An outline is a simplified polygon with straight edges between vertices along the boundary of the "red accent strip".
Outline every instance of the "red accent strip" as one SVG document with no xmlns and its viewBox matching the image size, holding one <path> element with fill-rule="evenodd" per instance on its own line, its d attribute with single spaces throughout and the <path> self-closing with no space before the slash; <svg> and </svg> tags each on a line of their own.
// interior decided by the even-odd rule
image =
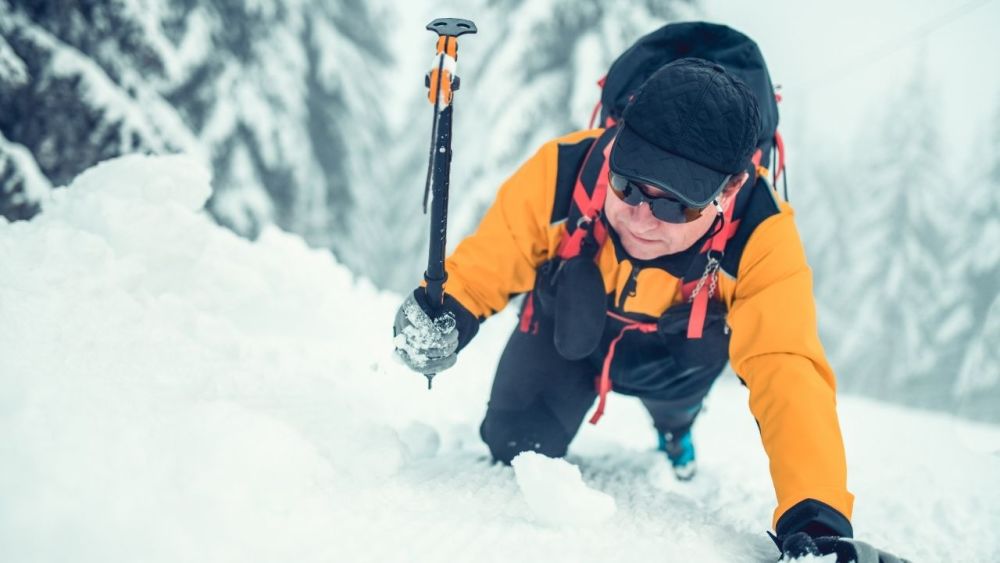
<svg viewBox="0 0 1000 563">
<path fill-rule="evenodd" d="M 534 311 L 534 293 L 532 292 L 526 296 L 526 303 L 520 319 L 519 328 L 520 332 L 527 333 L 531 332 L 531 329 Z"/>
<path fill-rule="evenodd" d="M 592 201 L 595 206 L 593 211 L 596 212 L 603 210 L 605 200 L 607 192 L 609 180 L 609 167 L 610 153 L 614 145 L 615 139 L 611 139 L 603 150 L 604 159 L 597 178 Z"/>
<path fill-rule="evenodd" d="M 696 297 L 694 301 L 689 319 L 687 335 L 687 339 L 701 339 L 707 314 L 708 295 L 704 288 Z"/>
<path fill-rule="evenodd" d="M 656 323 L 645 323 L 635 322 L 625 317 L 616 314 L 609 311 L 607 316 L 630 323 L 625 326 L 620 330 L 619 334 L 611 343 L 608 351 L 605 356 L 600 377 L 597 382 L 597 387 L 599 398 L 597 409 L 589 421 L 590 424 L 597 424 L 604 413 L 606 404 L 607 394 L 612 390 L 612 384 L 610 378 L 610 369 L 617 345 L 627 331 L 634 330 L 638 330 L 645 333 L 655 332 L 658 329 Z"/>
<path fill-rule="evenodd" d="M 594 108 L 589 124 L 589 129 L 593 129 L 600 109 L 602 105 L 600 98 Z M 604 75 L 597 81 L 597 85 L 601 88 L 603 95 L 603 88 L 606 82 L 607 76 L 608 75 Z"/>
<path fill-rule="evenodd" d="M 597 424 L 603 415 L 605 409 L 607 396 L 612 387 L 610 379 L 610 367 L 615 351 L 617 344 L 630 327 L 626 326 L 621 330 L 619 334 L 611 343 L 608 351 L 605 357 L 598 385 L 599 402 L 596 410 L 589 421 L 590 424 Z"/>
<path fill-rule="evenodd" d="M 777 184 L 778 180 L 783 172 L 785 167 L 785 147 L 783 139 L 780 133 L 776 129 L 774 137 L 778 154 L 778 165 L 775 171 L 773 183 Z"/>
<path fill-rule="evenodd" d="M 577 228 L 571 235 L 563 237 L 558 248 L 557 252 L 560 258 L 567 260 L 580 254 L 583 237 L 587 234 L 585 230 L 581 228 Z"/>
<path fill-rule="evenodd" d="M 607 311 L 607 316 L 611 318 L 622 322 L 628 325 L 633 325 L 641 327 L 646 332 L 656 329 L 656 323 L 654 322 L 645 323 L 637 321 L 631 318 L 615 313 L 612 311 Z M 647 327 L 651 330 L 646 330 Z"/>
<path fill-rule="evenodd" d="M 574 189 L 573 196 L 574 202 L 581 212 L 584 217 L 591 217 L 592 213 L 593 201 L 592 196 L 589 196 L 583 186 L 580 178 L 578 178 Z"/>
<path fill-rule="evenodd" d="M 589 123 L 589 129 L 593 129 L 602 104 L 600 100 L 598 100 L 593 109 L 591 117 Z"/>
<path fill-rule="evenodd" d="M 717 235 L 717 237 L 722 237 L 726 242 L 735 236 L 740 224 L 740 219 L 729 221 L 727 221 L 723 228 Z M 715 237 L 706 241 L 700 250 L 700 254 L 709 250 L 713 244 L 716 244 Z"/>
<path fill-rule="evenodd" d="M 606 226 L 603 222 L 598 221 L 594 227 L 594 234 L 598 247 L 602 246 L 607 238 L 608 234 Z"/>
<path fill-rule="evenodd" d="M 707 313 L 708 295 L 704 289 L 696 298 L 689 319 L 687 335 L 689 339 L 696 339 L 701 338 Z M 732 219 L 734 212 L 735 204 L 728 206 L 724 213 L 724 219 L 725 223 L 722 230 L 714 236 L 706 243 L 712 251 L 723 253 L 729 239 L 735 235 L 739 222 Z M 689 283 L 682 288 L 685 299 L 689 299 L 694 286 L 688 289 Z M 759 159 L 761 153 L 759 149 L 754 158 Z M 711 275 L 718 276 L 718 269 Z M 707 251 L 703 247 L 702 252 Z"/>
<path fill-rule="evenodd" d="M 683 284 L 681 289 L 682 293 L 682 296 L 685 301 L 689 299 L 695 287 L 697 286 L 698 280 L 696 280 Z"/>
<path fill-rule="evenodd" d="M 733 216 L 735 208 L 735 200 L 724 212 L 724 218 L 725 224 L 720 232 L 711 238 L 711 248 L 718 252 L 723 252 L 729 239 L 734 235 L 736 231 L 734 225 Z"/>
<path fill-rule="evenodd" d="M 582 182 L 582 171 L 578 174 L 572 195 L 574 203 L 584 217 L 592 219 L 603 209 L 608 183 L 608 158 L 613 141 L 604 148 L 604 159 L 595 184 L 593 194 L 588 196 L 587 192 Z M 578 255 L 586 230 L 575 227 L 571 235 L 562 237 L 556 253 L 562 258 L 568 259 Z M 607 235 L 606 228 L 599 222 L 594 225 L 597 244 L 602 245 Z M 584 160 L 585 164 L 589 160 L 596 145 L 596 140 L 590 148 Z"/>
<path fill-rule="evenodd" d="M 754 165 L 754 169 L 755 168 L 760 165 L 760 162 L 762 158 L 762 151 L 759 147 L 753 155 L 751 160 Z"/>
</svg>

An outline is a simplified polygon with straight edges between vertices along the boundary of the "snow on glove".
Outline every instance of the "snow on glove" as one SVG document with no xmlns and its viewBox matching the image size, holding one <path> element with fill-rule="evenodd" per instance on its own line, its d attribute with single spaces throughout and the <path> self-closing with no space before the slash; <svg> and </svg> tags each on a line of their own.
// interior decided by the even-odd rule
<svg viewBox="0 0 1000 563">
<path fill-rule="evenodd" d="M 396 354 L 414 371 L 424 374 L 438 373 L 453 366 L 457 360 L 457 352 L 468 343 L 478 330 L 478 320 L 456 300 L 452 296 L 445 294 L 443 305 L 436 310 L 429 304 L 424 288 L 418 288 L 407 297 L 398 310 L 394 322 L 394 342 Z"/>
<path fill-rule="evenodd" d="M 836 554 L 838 563 L 845 563 L 853 561 L 860 563 L 909 563 L 904 559 L 900 558 L 874 547 L 864 542 L 848 538 L 830 536 L 813 538 L 805 532 L 798 532 L 783 538 L 781 544 L 782 556 L 781 561 L 790 561 L 805 556 L 821 556 Z"/>
</svg>

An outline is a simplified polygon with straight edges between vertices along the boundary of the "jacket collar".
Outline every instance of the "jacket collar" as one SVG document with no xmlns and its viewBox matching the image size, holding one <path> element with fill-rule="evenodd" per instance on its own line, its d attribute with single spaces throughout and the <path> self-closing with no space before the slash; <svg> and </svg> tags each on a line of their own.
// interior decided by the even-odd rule
<svg viewBox="0 0 1000 563">
<path fill-rule="evenodd" d="M 622 244 L 619 235 L 607 220 L 606 216 L 602 213 L 601 218 L 607 228 L 609 238 L 614 246 L 615 255 L 619 263 L 628 260 L 634 268 L 643 269 L 652 267 L 661 269 L 673 276 L 679 278 L 683 278 L 707 241 L 716 229 L 715 223 L 708 231 L 687 249 L 678 253 L 662 256 L 648 260 L 640 260 L 629 255 Z"/>
</svg>

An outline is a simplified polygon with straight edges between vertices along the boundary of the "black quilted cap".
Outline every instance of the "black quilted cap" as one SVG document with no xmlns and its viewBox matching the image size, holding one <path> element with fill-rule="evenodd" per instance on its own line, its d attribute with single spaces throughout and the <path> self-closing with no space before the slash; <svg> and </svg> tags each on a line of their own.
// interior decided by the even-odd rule
<svg viewBox="0 0 1000 563">
<path fill-rule="evenodd" d="M 610 169 L 618 175 L 666 189 L 690 206 L 701 207 L 711 203 L 729 175 L 739 174 L 748 168 L 760 130 L 760 117 L 755 97 L 745 84 L 724 70 L 722 66 L 701 59 L 684 58 L 663 66 L 644 83 L 624 112 L 622 126 L 610 155 Z"/>
</svg>

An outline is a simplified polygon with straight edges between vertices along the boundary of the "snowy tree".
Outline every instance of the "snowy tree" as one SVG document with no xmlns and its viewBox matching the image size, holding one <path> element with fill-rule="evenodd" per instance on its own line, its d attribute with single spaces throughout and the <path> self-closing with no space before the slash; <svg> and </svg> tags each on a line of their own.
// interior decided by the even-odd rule
<svg viewBox="0 0 1000 563">
<path fill-rule="evenodd" d="M 23 146 L 10 142 L 0 134 L 0 195 L 0 216 L 12 220 L 30 219 L 39 209 L 39 201 L 51 190 L 51 185 L 39 169 L 32 154 Z"/>
<path fill-rule="evenodd" d="M 204 3 L 181 1 L 165 17 L 163 27 L 177 48 L 176 63 L 180 75 L 165 88 L 167 97 L 180 111 L 205 146 L 210 147 L 216 177 L 214 197 L 208 206 L 220 221 L 243 234 L 254 234 L 265 224 L 273 222 L 285 229 L 302 234 L 312 245 L 331 247 L 339 254 L 352 243 L 347 218 L 353 210 L 353 191 L 363 187 L 355 180 L 378 181 L 380 169 L 372 165 L 387 137 L 376 103 L 382 87 L 381 70 L 390 58 L 379 39 L 384 35 L 369 7 L 363 2 L 222 2 Z"/>
<path fill-rule="evenodd" d="M 31 152 L 22 145 L 8 141 L 0 131 L 0 216 L 10 219 L 28 219 L 38 211 L 38 202 L 50 188 L 49 182 L 41 172 Z M 0 35 L 0 91 L 11 91 L 24 87 L 29 81 L 26 63 Z"/>
<path fill-rule="evenodd" d="M 180 121 L 175 111 L 138 77 L 143 74 L 154 76 L 162 72 L 162 63 L 142 27 L 135 7 L 128 3 L 85 4 L 64 6 L 51 3 L 0 0 L 0 61 L 0 82 L 0 125 L 2 165 L 0 169 L 0 194 L 4 195 L 0 206 L 9 218 L 28 218 L 37 207 L 20 203 L 44 191 L 47 185 L 63 185 L 88 166 L 117 155 L 136 151 L 169 152 L 186 149 L 195 153 L 194 139 Z"/>
<path fill-rule="evenodd" d="M 858 180 L 855 170 L 844 165 L 846 159 L 835 155 L 829 146 L 803 136 L 792 140 L 799 148 L 793 171 L 795 179 L 790 196 L 796 215 L 796 222 L 801 234 L 810 266 L 814 273 L 813 277 L 820 330 L 823 342 L 828 345 L 840 342 L 842 335 L 850 329 L 854 319 L 853 296 L 844 291 L 844 279 L 845 265 L 850 264 L 852 243 L 844 226 L 850 222 L 850 215 L 855 211 L 849 187 Z"/>
<path fill-rule="evenodd" d="M 971 181 L 961 186 L 964 205 L 957 207 L 965 212 L 960 219 L 963 228 L 953 247 L 953 256 L 959 257 L 953 263 L 951 284 L 960 303 L 955 316 L 962 321 L 955 329 L 941 334 L 940 345 L 949 352 L 949 363 L 957 369 L 958 376 L 953 387 L 953 394 L 961 412 L 969 416 L 981 417 L 993 415 L 1000 397 L 1000 349 L 996 346 L 1000 339 L 1000 105 L 992 118 L 988 137 L 974 160 L 975 165 L 969 169 L 983 171 L 971 175 Z"/>
<path fill-rule="evenodd" d="M 129 152 L 188 153 L 213 165 L 215 194 L 208 207 L 217 219 L 242 234 L 254 235 L 268 222 L 302 234 L 311 243 L 341 251 L 353 248 L 349 221 L 356 191 L 384 182 L 378 156 L 387 140 L 377 101 L 389 56 L 381 41 L 378 8 L 359 1 L 337 3 L 287 0 L 200 3 L 187 0 L 108 1 L 76 4 L 0 0 L 0 78 L 5 86 L 0 91 L 0 183 L 4 212 L 12 218 L 29 217 L 32 208 L 22 203 L 29 177 L 35 193 L 40 189 L 30 170 L 33 160 L 45 184 L 61 185 L 98 161 Z"/>
<path fill-rule="evenodd" d="M 856 158 L 860 172 L 849 188 L 854 205 L 841 226 L 851 246 L 850 275 L 843 280 L 843 290 L 851 303 L 854 322 L 844 335 L 839 354 L 848 374 L 846 387 L 881 396 L 891 395 L 923 403 L 936 401 L 941 377 L 934 348 L 935 334 L 944 317 L 947 291 L 945 270 L 948 254 L 948 217 L 942 212 L 952 200 L 947 196 L 951 185 L 941 162 L 935 96 L 924 73 L 919 67 L 897 96 L 886 105 L 884 116 L 877 125 L 871 143 L 861 145 L 867 153 Z"/>
</svg>

